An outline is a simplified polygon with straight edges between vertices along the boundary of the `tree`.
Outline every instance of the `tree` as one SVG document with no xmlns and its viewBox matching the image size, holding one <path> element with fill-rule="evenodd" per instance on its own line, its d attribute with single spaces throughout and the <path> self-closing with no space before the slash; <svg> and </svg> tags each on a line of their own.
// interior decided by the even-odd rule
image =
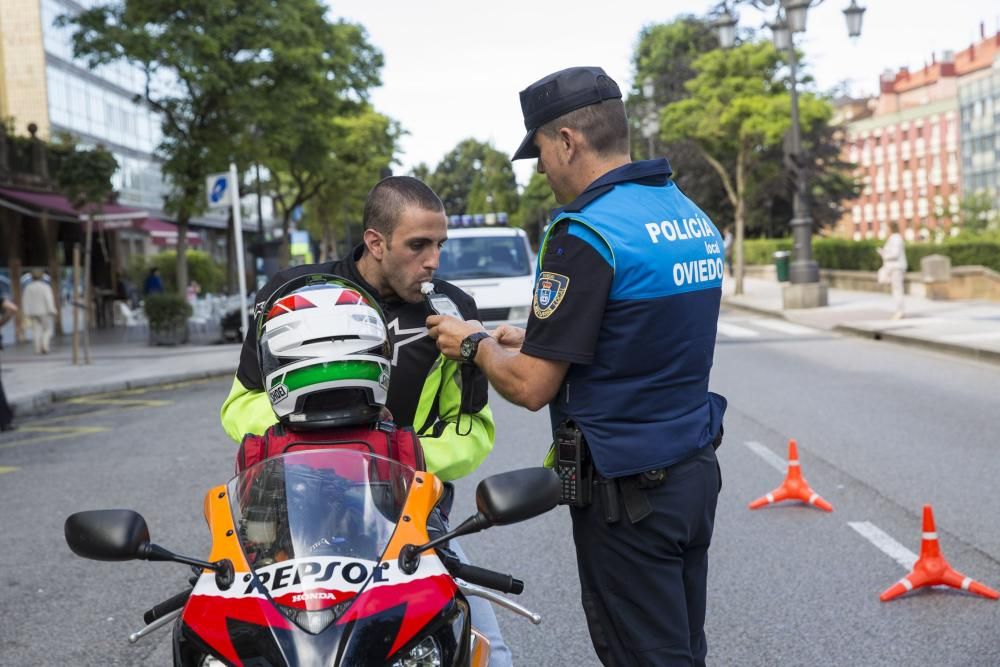
<svg viewBox="0 0 1000 667">
<path fill-rule="evenodd" d="M 974 234 L 980 234 L 1000 228 L 1000 214 L 997 209 L 996 200 L 990 192 L 983 190 L 967 194 L 961 199 L 959 214 L 963 232 Z"/>
<path fill-rule="evenodd" d="M 273 148 L 264 154 L 275 157 L 283 148 L 301 146 L 295 139 L 323 124 L 314 117 L 330 88 L 357 93 L 370 82 L 370 50 L 358 57 L 354 50 L 363 31 L 354 27 L 330 28 L 319 0 L 156 0 L 117 0 L 59 20 L 63 25 L 75 25 L 74 54 L 86 60 L 91 67 L 121 61 L 132 63 L 145 73 L 144 93 L 137 98 L 162 115 L 162 138 L 158 153 L 163 160 L 162 170 L 170 186 L 164 207 L 176 216 L 178 226 L 177 283 L 187 284 L 186 247 L 188 221 L 204 209 L 204 179 L 208 173 L 225 170 L 230 161 L 247 164 L 251 130 L 258 123 L 284 113 L 289 122 L 279 125 L 285 131 L 259 135 Z M 321 117 L 327 120 L 341 108 L 322 109 Z M 301 156 L 311 168 L 312 154 Z M 302 82 L 317 84 L 315 92 Z M 290 201 L 286 211 L 295 209 Z"/>
<path fill-rule="evenodd" d="M 111 179 L 119 167 L 114 155 L 99 146 L 93 149 L 72 149 L 61 156 L 56 177 L 65 194 L 76 210 L 87 213 L 84 267 L 84 304 L 91 304 L 91 261 L 93 226 L 93 217 L 102 213 L 102 207 L 111 197 L 114 191 Z M 84 343 L 84 353 L 85 363 L 90 363 L 89 342 L 90 316 L 90 308 L 85 308 Z M 73 315 L 74 335 L 73 357 L 76 364 L 76 327 L 77 317 Z"/>
<path fill-rule="evenodd" d="M 685 83 L 697 74 L 692 63 L 704 53 L 717 49 L 719 45 L 715 30 L 707 19 L 691 16 L 682 16 L 669 23 L 647 25 L 640 33 L 632 59 L 635 83 L 626 100 L 626 108 L 630 119 L 632 155 L 644 158 L 667 157 L 674 171 L 673 178 L 684 192 L 701 206 L 710 218 L 718 222 L 732 219 L 733 211 L 718 175 L 686 137 L 665 142 L 659 134 L 659 109 L 689 96 Z M 651 153 L 646 124 L 652 114 L 657 120 Z M 648 78 L 653 84 L 652 100 L 645 97 L 643 84 Z"/>
<path fill-rule="evenodd" d="M 346 133 L 346 126 L 338 122 L 343 118 L 371 112 L 365 102 L 370 88 L 379 85 L 379 71 L 383 63 L 382 54 L 370 44 L 363 28 L 342 20 L 332 23 L 323 18 L 326 8 L 312 0 L 298 0 L 302 7 L 299 14 L 282 22 L 283 33 L 275 43 L 257 95 L 269 102 L 259 106 L 255 118 L 255 133 L 264 140 L 261 160 L 270 173 L 269 189 L 282 218 L 282 265 L 288 262 L 290 220 L 294 211 L 318 195 L 325 186 L 338 176 L 338 164 L 343 162 L 337 151 Z M 381 147 L 390 136 L 372 137 Z"/>
<path fill-rule="evenodd" d="M 742 244 L 745 233 L 747 195 L 760 186 L 755 173 L 761 155 L 781 144 L 790 127 L 790 97 L 780 76 L 782 56 L 769 42 L 745 43 L 729 51 L 715 50 L 701 56 L 692 64 L 698 75 L 685 84 L 690 96 L 665 107 L 661 114 L 661 138 L 666 141 L 687 139 L 718 174 L 728 200 L 734 211 L 735 237 L 736 292 L 742 294 Z M 832 114 L 830 104 L 805 91 L 799 95 L 800 124 L 807 133 L 815 124 L 827 122 Z"/>
<path fill-rule="evenodd" d="M 333 145 L 334 158 L 326 170 L 324 184 L 307 211 L 305 223 L 313 238 L 320 240 L 321 258 L 326 260 L 329 250 L 336 247 L 335 230 L 349 224 L 349 220 L 361 218 L 367 193 L 389 168 L 394 161 L 401 130 L 397 122 L 367 107 L 361 114 L 334 119 L 336 138 Z"/>
<path fill-rule="evenodd" d="M 470 138 L 462 141 L 446 154 L 430 176 L 428 183 L 442 199 L 448 214 L 503 212 L 514 215 L 518 208 L 518 196 L 516 179 L 508 156 L 488 144 Z"/>
<path fill-rule="evenodd" d="M 550 220 L 551 211 L 557 207 L 557 202 L 545 175 L 536 171 L 532 175 L 530 180 L 521 195 L 518 213 L 515 219 L 516 224 L 525 230 L 533 246 L 537 248 L 541 241 L 542 231 Z"/>
</svg>

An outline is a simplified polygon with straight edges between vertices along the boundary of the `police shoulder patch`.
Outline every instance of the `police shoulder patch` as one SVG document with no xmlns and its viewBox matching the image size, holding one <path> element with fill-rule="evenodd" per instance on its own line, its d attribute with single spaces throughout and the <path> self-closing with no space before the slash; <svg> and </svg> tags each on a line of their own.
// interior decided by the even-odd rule
<svg viewBox="0 0 1000 667">
<path fill-rule="evenodd" d="M 558 307 L 566 294 L 570 280 L 566 275 L 549 272 L 542 272 L 536 282 L 533 301 L 533 311 L 537 319 L 545 319 L 552 315 Z"/>
</svg>

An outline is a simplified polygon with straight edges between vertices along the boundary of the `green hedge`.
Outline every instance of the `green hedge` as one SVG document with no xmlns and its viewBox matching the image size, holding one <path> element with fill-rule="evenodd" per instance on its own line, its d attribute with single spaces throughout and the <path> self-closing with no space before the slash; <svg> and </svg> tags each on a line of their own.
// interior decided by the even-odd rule
<svg viewBox="0 0 1000 667">
<path fill-rule="evenodd" d="M 159 267 L 166 291 L 184 292 L 181 286 L 176 286 L 176 251 L 170 250 L 150 256 L 132 256 L 129 261 L 128 274 L 134 285 L 141 288 L 151 266 Z M 202 294 L 221 292 L 225 280 L 224 267 L 220 266 L 207 252 L 196 250 L 187 250 L 187 255 L 189 280 L 198 281 Z"/>
<path fill-rule="evenodd" d="M 926 242 L 911 242 L 906 244 L 907 258 L 910 270 L 919 270 L 921 259 L 927 255 L 938 254 L 950 257 L 952 266 L 982 265 L 1000 272 L 1000 241 L 990 239 L 974 240 L 956 238 L 937 244 Z M 813 256 L 821 268 L 830 269 L 874 271 L 882 264 L 877 251 L 885 242 L 877 240 L 854 241 L 830 238 L 813 238 Z M 792 250 L 791 238 L 777 239 L 750 239 L 745 241 L 744 252 L 746 264 L 773 264 L 773 252 L 780 250 Z"/>
</svg>

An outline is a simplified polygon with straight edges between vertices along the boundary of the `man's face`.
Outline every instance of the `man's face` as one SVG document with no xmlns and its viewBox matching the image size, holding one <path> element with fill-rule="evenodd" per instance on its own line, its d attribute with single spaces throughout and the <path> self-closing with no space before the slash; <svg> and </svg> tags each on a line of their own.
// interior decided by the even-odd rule
<svg viewBox="0 0 1000 667">
<path fill-rule="evenodd" d="M 558 204 L 567 204 L 576 197 L 568 183 L 568 170 L 560 136 L 551 137 L 539 130 L 534 137 L 534 142 L 539 151 L 539 156 L 537 160 L 537 172 L 545 175 Z"/>
<path fill-rule="evenodd" d="M 412 206 L 404 209 L 391 236 L 387 241 L 380 265 L 383 284 L 403 300 L 412 303 L 419 303 L 423 298 L 420 288 L 422 282 L 430 281 L 439 265 L 441 248 L 447 238 L 447 220 L 443 211 L 435 212 Z"/>
</svg>

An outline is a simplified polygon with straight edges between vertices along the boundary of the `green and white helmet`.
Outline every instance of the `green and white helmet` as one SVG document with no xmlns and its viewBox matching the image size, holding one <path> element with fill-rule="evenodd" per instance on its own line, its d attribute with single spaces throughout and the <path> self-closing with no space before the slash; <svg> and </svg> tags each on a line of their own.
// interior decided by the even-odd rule
<svg viewBox="0 0 1000 667">
<path fill-rule="evenodd" d="M 265 390 L 280 421 L 291 429 L 311 429 L 376 422 L 385 403 L 389 385 L 392 351 L 383 314 L 377 303 L 365 290 L 348 280 L 327 274 L 312 274 L 293 279 L 277 289 L 264 305 L 258 325 L 258 357 Z"/>
</svg>

